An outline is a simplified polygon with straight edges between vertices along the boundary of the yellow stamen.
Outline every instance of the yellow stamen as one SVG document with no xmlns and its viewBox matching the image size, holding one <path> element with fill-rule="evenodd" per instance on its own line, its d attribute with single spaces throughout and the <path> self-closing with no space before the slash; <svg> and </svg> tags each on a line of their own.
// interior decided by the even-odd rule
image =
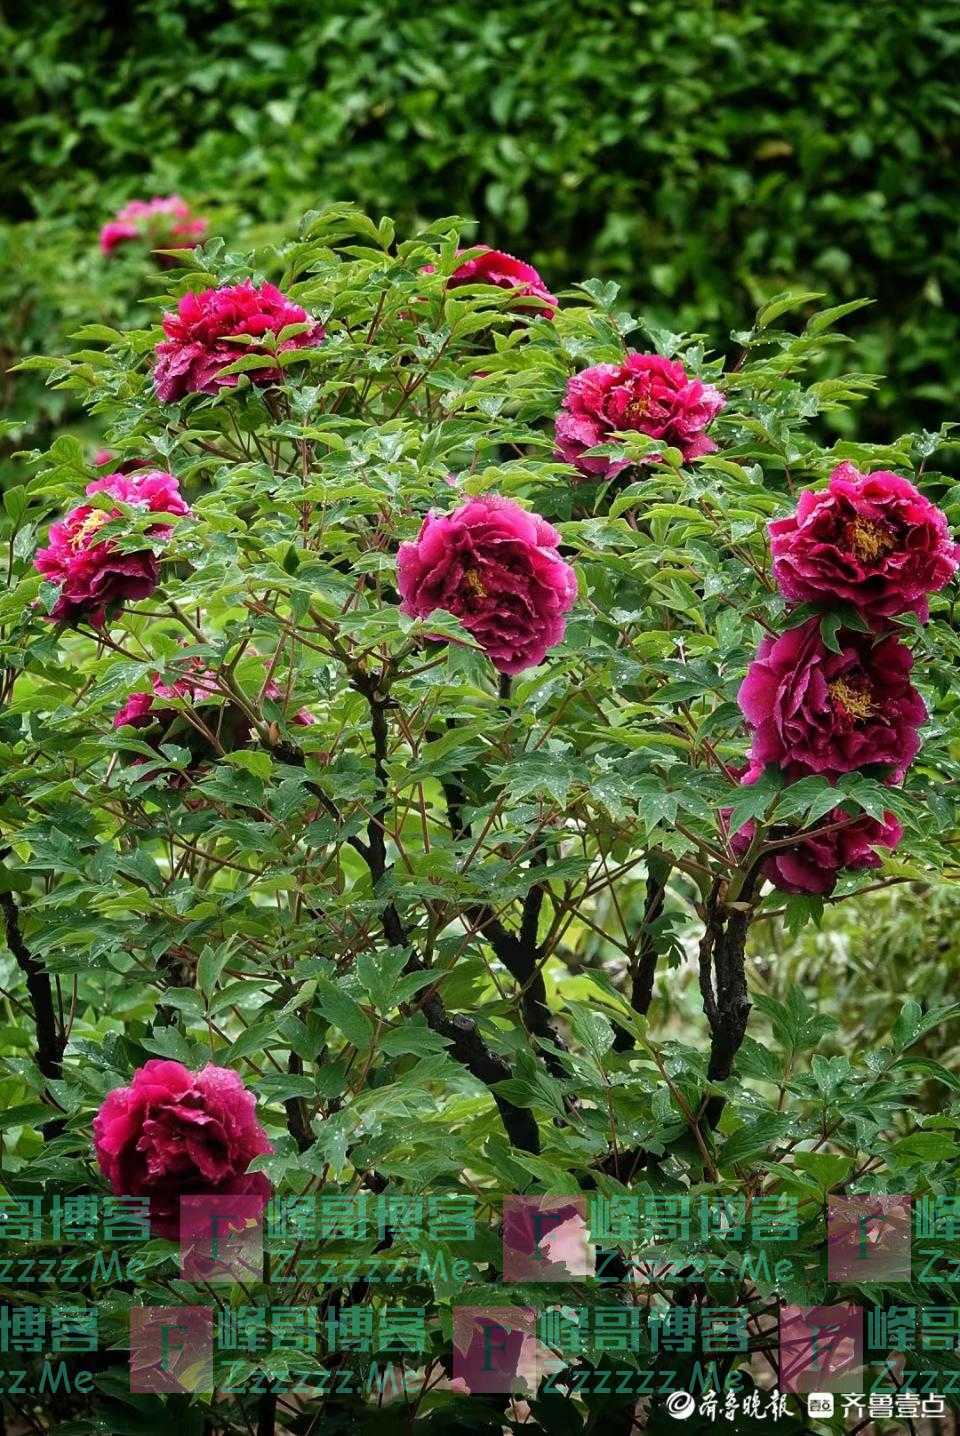
<svg viewBox="0 0 960 1436">
<path fill-rule="evenodd" d="M 91 536 L 111 520 L 111 516 L 107 511 L 98 509 L 90 512 L 79 526 L 70 539 L 71 548 L 76 551 L 84 547 Z"/>
<path fill-rule="evenodd" d="M 464 571 L 464 584 L 468 591 L 471 595 L 480 598 L 485 598 L 487 593 L 479 573 L 476 569 L 469 568 Z"/>
<path fill-rule="evenodd" d="M 856 518 L 847 525 L 847 539 L 856 557 L 866 561 L 874 561 L 895 547 L 896 541 L 883 527 L 868 520 Z"/>
<path fill-rule="evenodd" d="M 874 704 L 868 690 L 863 687 L 854 687 L 841 677 L 828 685 L 828 692 L 835 705 L 839 706 L 850 718 L 860 721 L 866 720 L 874 711 Z"/>
<path fill-rule="evenodd" d="M 635 423 L 650 417 L 652 407 L 650 401 L 646 396 L 639 395 L 632 398 L 625 408 L 625 417 Z"/>
</svg>

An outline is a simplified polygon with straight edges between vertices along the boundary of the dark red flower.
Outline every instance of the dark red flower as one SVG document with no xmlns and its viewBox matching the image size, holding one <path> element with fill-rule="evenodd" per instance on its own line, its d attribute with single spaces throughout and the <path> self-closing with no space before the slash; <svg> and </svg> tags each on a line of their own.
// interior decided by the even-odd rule
<svg viewBox="0 0 960 1436">
<path fill-rule="evenodd" d="M 877 868 L 882 862 L 875 850 L 877 846 L 895 849 L 904 834 L 901 825 L 892 813 L 885 812 L 882 822 L 865 814 L 852 818 L 839 807 L 831 811 L 814 830 L 806 833 L 795 842 L 778 848 L 766 856 L 761 863 L 761 872 L 775 887 L 785 892 L 824 895 L 832 894 L 841 872 Z M 742 857 L 749 847 L 757 826 L 751 821 L 732 837 L 731 845 L 737 857 Z"/>
<path fill-rule="evenodd" d="M 871 620 L 878 621 L 909 611 L 925 622 L 928 616 L 928 595 L 946 586 L 960 563 L 960 547 L 951 540 L 946 516 L 903 477 L 885 470 L 863 475 L 849 462 L 834 468 L 827 490 L 802 492 L 795 514 L 769 524 L 774 572 L 784 597 L 793 602 L 840 601 L 854 606 Z"/>
<path fill-rule="evenodd" d="M 209 1064 L 195 1074 L 176 1061 L 152 1059 L 134 1073 L 131 1085 L 109 1092 L 92 1124 L 96 1158 L 115 1195 L 150 1197 L 152 1230 L 156 1236 L 178 1237 L 180 1196 L 225 1194 L 256 1196 L 267 1202 L 273 1188 L 264 1173 L 246 1173 L 251 1160 L 274 1149 L 256 1117 L 255 1099 L 234 1071 Z"/>
<path fill-rule="evenodd" d="M 769 764 L 778 764 L 791 779 L 810 773 L 832 777 L 874 765 L 888 769 L 890 782 L 899 782 L 920 748 L 918 730 L 928 717 L 922 699 L 909 680 L 913 660 L 910 651 L 892 635 L 877 641 L 870 635 L 842 631 L 838 636 L 840 652 L 831 652 L 820 637 L 819 620 L 814 618 L 776 638 L 764 637 L 737 698 L 753 734 L 748 780 Z"/>
</svg>

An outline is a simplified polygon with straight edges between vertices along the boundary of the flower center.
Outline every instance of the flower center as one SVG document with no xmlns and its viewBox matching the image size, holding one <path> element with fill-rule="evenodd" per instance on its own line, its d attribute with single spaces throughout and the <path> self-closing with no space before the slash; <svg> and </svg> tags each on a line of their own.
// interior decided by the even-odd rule
<svg viewBox="0 0 960 1436">
<path fill-rule="evenodd" d="M 652 413 L 652 406 L 649 396 L 642 394 L 638 394 L 631 398 L 625 409 L 625 417 L 632 423 L 638 423 L 649 418 Z"/>
<path fill-rule="evenodd" d="M 474 568 L 466 568 L 463 575 L 463 584 L 469 596 L 475 598 L 487 598 L 487 593 L 478 570 Z"/>
<path fill-rule="evenodd" d="M 840 678 L 828 685 L 828 691 L 833 702 L 846 716 L 855 721 L 864 721 L 875 711 L 870 687 L 865 683 L 856 684 Z"/>
<path fill-rule="evenodd" d="M 91 511 L 78 527 L 71 537 L 70 546 L 75 552 L 85 547 L 94 533 L 110 521 L 111 516 L 107 511 L 97 509 Z"/>
<path fill-rule="evenodd" d="M 876 523 L 859 517 L 852 520 L 847 526 L 846 538 L 854 554 L 862 560 L 873 561 L 881 557 L 896 546 L 896 541 L 886 528 Z"/>
</svg>

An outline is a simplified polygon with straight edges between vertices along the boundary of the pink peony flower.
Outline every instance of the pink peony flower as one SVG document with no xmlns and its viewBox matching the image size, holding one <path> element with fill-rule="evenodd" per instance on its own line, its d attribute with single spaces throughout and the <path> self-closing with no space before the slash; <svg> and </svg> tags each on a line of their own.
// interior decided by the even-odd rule
<svg viewBox="0 0 960 1436">
<path fill-rule="evenodd" d="M 60 595 L 50 614 L 51 621 L 68 623 L 86 619 L 94 628 L 103 626 L 107 609 L 125 600 L 146 598 L 155 588 L 158 578 L 158 561 L 150 548 L 129 553 L 119 552 L 112 540 L 98 541 L 97 532 L 107 523 L 119 516 L 119 509 L 105 510 L 83 504 L 69 512 L 64 520 L 50 525 L 48 548 L 38 550 L 33 561 L 37 570 L 50 582 L 60 587 Z M 133 477 L 116 472 L 91 482 L 86 489 L 88 496 L 102 491 L 138 509 L 181 516 L 189 514 L 189 508 L 181 496 L 176 478 L 167 472 L 138 470 Z M 157 524 L 147 531 L 157 542 L 168 539 L 172 531 L 168 524 Z"/>
<path fill-rule="evenodd" d="M 109 1092 L 92 1124 L 96 1159 L 114 1194 L 124 1196 L 150 1196 L 152 1234 L 176 1239 L 179 1226 L 179 1197 L 224 1194 L 257 1196 L 267 1203 L 273 1188 L 264 1173 L 247 1174 L 247 1168 L 254 1157 L 274 1150 L 256 1116 L 255 1099 L 234 1071 L 208 1064 L 195 1074 L 176 1061 L 152 1059 L 134 1073 L 131 1085 Z"/>
<path fill-rule="evenodd" d="M 903 835 L 902 827 L 893 814 L 887 811 L 881 822 L 865 814 L 852 818 L 838 808 L 831 811 L 814 830 L 801 836 L 795 844 L 778 848 L 763 859 L 760 871 L 775 887 L 785 892 L 828 895 L 834 891 L 840 872 L 876 868 L 882 863 L 874 847 L 896 848 Z M 752 821 L 732 837 L 731 845 L 736 855 L 742 858 L 754 836 L 757 826 Z"/>
<path fill-rule="evenodd" d="M 946 515 L 932 504 L 907 479 L 886 470 L 864 475 L 848 462 L 834 468 L 827 491 L 802 493 L 795 514 L 769 524 L 775 575 L 784 597 L 793 602 L 837 600 L 856 606 L 869 619 L 878 621 L 911 611 L 924 621 L 929 617 L 928 595 L 946 586 L 960 563 L 960 547 L 951 541 Z"/>
<path fill-rule="evenodd" d="M 234 751 L 247 745 L 251 737 L 251 723 L 246 713 L 234 703 L 228 701 L 215 704 L 223 696 L 215 675 L 198 657 L 189 662 L 189 670 L 171 683 L 164 682 L 159 673 L 153 675 L 151 692 L 140 691 L 132 693 L 114 715 L 112 726 L 142 728 L 158 725 L 157 737 L 147 739 L 158 751 L 162 742 L 175 741 L 190 747 L 194 758 L 187 773 L 173 773 L 167 781 L 171 787 L 189 786 L 190 777 L 215 755 L 210 743 L 177 709 L 165 705 L 172 700 L 183 699 L 193 706 L 208 730 L 215 735 L 223 751 Z M 309 726 L 316 722 L 315 716 L 307 708 L 301 708 L 291 717 L 294 725 Z M 264 687 L 264 696 L 274 701 L 282 699 L 282 691 L 271 678 Z M 140 755 L 133 762 L 142 763 L 149 760 Z"/>
<path fill-rule="evenodd" d="M 141 459 L 130 459 L 118 461 L 113 453 L 105 448 L 101 448 L 94 452 L 92 463 L 93 467 L 97 469 L 108 469 L 110 473 L 126 475 L 144 469 L 151 469 L 149 461 Z"/>
<path fill-rule="evenodd" d="M 189 207 L 181 197 L 174 195 L 145 201 L 135 200 L 127 204 L 100 232 L 100 247 L 103 254 L 110 254 L 121 244 L 135 240 L 148 241 L 153 248 L 183 248 L 195 246 L 207 229 L 207 219 L 193 216 Z"/>
<path fill-rule="evenodd" d="M 838 635 L 841 652 L 831 652 L 821 640 L 817 617 L 775 638 L 765 637 L 740 689 L 737 701 L 754 733 L 747 782 L 771 763 L 779 765 L 790 779 L 811 773 L 832 777 L 876 764 L 890 769 L 889 781 L 900 782 L 920 747 L 918 731 L 928 716 L 922 699 L 909 680 L 913 660 L 910 651 L 892 635 L 876 641 L 872 636 L 844 631 Z"/>
<path fill-rule="evenodd" d="M 241 284 L 185 294 L 179 301 L 177 312 L 164 315 L 162 324 L 167 338 L 156 345 L 155 390 L 161 402 L 173 402 L 192 392 L 212 394 L 222 387 L 236 386 L 238 374 L 221 375 L 220 370 L 247 356 L 312 346 L 322 341 L 325 332 L 322 325 L 312 322 L 305 310 L 268 283 L 257 286 L 248 279 Z M 258 386 L 281 382 L 284 370 L 273 366 L 249 370 L 249 379 Z M 307 323 L 311 327 L 272 346 L 262 342 L 267 335 L 273 341 L 285 327 Z M 255 342 L 235 342 L 247 335 Z"/>
<path fill-rule="evenodd" d="M 681 450 L 685 461 L 714 451 L 717 447 L 704 432 L 727 402 L 718 389 L 688 375 L 682 363 L 658 355 L 629 352 L 623 364 L 600 364 L 581 371 L 569 380 L 555 427 L 556 457 L 575 466 L 587 477 L 612 478 L 629 465 L 629 461 L 600 456 L 584 457 L 584 451 L 607 441 L 613 432 L 635 430 Z"/>
<path fill-rule="evenodd" d="M 558 554 L 559 534 L 542 518 L 501 497 L 484 495 L 473 499 L 449 514 L 430 513 L 424 520 L 416 541 L 400 545 L 397 574 L 403 612 L 422 619 L 439 608 L 456 616 L 501 672 L 513 674 L 540 663 L 548 650 L 563 638 L 566 615 L 576 599 L 577 587 L 574 571 Z"/>
<path fill-rule="evenodd" d="M 134 692 L 129 695 L 126 701 L 114 715 L 113 726 L 117 728 L 124 726 L 143 727 L 153 721 L 153 694 L 146 692 Z"/>
<path fill-rule="evenodd" d="M 518 298 L 531 298 L 541 300 L 543 308 L 537 307 L 544 317 L 553 319 L 559 301 L 547 288 L 537 270 L 531 265 L 504 252 L 484 246 L 481 253 L 466 261 L 455 270 L 448 279 L 447 286 L 452 289 L 468 284 L 487 284 L 513 291 Z M 427 266 L 428 271 L 434 266 Z"/>
<path fill-rule="evenodd" d="M 154 699 L 186 699 L 196 706 L 223 695 L 213 670 L 206 669 L 199 658 L 190 661 L 190 672 L 170 683 L 164 683 L 159 673 L 154 675 L 152 682 L 152 693 L 138 692 L 131 694 L 124 705 L 116 714 L 113 721 L 115 727 L 131 724 L 136 727 L 155 720 L 162 714 L 169 713 L 172 719 L 176 710 L 165 710 L 154 705 Z M 316 723 L 315 715 L 307 708 L 301 708 L 294 715 L 292 721 L 302 727 Z M 282 698 L 282 692 L 274 680 L 270 678 L 264 687 L 264 697 L 276 701 Z"/>
</svg>

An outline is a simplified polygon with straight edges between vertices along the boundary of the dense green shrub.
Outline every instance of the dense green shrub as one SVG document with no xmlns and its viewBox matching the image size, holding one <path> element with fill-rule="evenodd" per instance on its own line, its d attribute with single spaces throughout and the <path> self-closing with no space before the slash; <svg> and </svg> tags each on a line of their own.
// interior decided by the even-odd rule
<svg viewBox="0 0 960 1436">
<path fill-rule="evenodd" d="M 58 346 L 67 328 L 50 311 L 52 289 L 65 320 L 77 312 L 68 292 L 87 283 L 97 227 L 119 204 L 138 195 L 179 189 L 217 215 L 232 239 L 250 221 L 273 223 L 318 202 L 343 198 L 410 223 L 457 211 L 478 220 L 473 236 L 532 258 L 555 289 L 587 273 L 616 278 L 644 312 L 674 328 L 703 329 L 722 348 L 764 297 L 789 285 L 826 292 L 835 301 L 870 293 L 879 302 L 853 325 L 862 346 L 860 364 L 889 376 L 869 408 L 868 430 L 878 437 L 944 417 L 957 397 L 957 190 L 949 180 L 958 142 L 953 70 L 960 37 L 951 0 L 926 0 L 919 6 L 839 0 L 606 4 L 530 0 L 478 8 L 458 0 L 425 8 L 389 0 L 303 7 L 278 0 L 153 0 L 123 8 L 78 0 L 54 13 L 48 4 L 23 3 L 1 28 L 14 113 L 0 168 L 9 223 L 28 227 L 5 241 L 9 261 L 0 277 L 7 311 L 30 305 L 3 341 L 44 353 Z M 18 242 L 35 258 L 28 271 L 12 267 Z"/>
<path fill-rule="evenodd" d="M 448 220 L 408 240 L 344 206 L 306 218 L 296 237 L 248 255 L 213 241 L 165 276 L 166 309 L 204 289 L 274 272 L 311 317 L 281 330 L 281 356 L 235 346 L 237 386 L 160 403 L 152 379 L 159 328 L 86 327 L 75 354 L 32 366 L 93 410 L 117 459 L 172 471 L 193 511 L 158 535 L 154 513 L 106 501 L 72 532 L 136 555 L 156 546 L 159 586 L 93 623 L 53 624 L 57 591 L 32 564 L 51 522 L 81 502 L 92 471 L 82 445 L 61 435 L 6 498 L 0 640 L 3 675 L 0 899 L 9 951 L 1 959 L 5 1184 L 17 1195 L 105 1190 L 91 1147 L 95 1111 L 150 1058 L 232 1067 L 252 1089 L 275 1151 L 255 1160 L 286 1195 L 477 1198 L 495 1208 L 503 1191 L 602 1196 L 796 1202 L 797 1231 L 766 1248 L 787 1275 L 747 1278 L 736 1225 L 656 1242 L 666 1272 L 651 1286 L 643 1241 L 616 1236 L 617 1284 L 498 1282 L 495 1230 L 484 1222 L 467 1245 L 439 1238 L 424 1271 L 413 1237 L 391 1230 L 392 1253 L 413 1263 L 404 1279 L 362 1292 L 370 1304 L 427 1307 L 426 1352 L 413 1365 L 438 1375 L 449 1360 L 451 1305 L 636 1306 L 626 1264 L 637 1259 L 644 1302 L 740 1307 L 755 1317 L 754 1348 L 770 1350 L 770 1300 L 856 1299 L 856 1285 L 825 1279 L 823 1209 L 828 1193 L 951 1190 L 957 1166 L 958 1078 L 935 1059 L 960 1008 L 948 990 L 875 1014 L 885 1027 L 858 1041 L 772 955 L 832 904 L 865 887 L 941 883 L 956 822 L 955 585 L 933 595 L 931 622 L 897 621 L 931 716 L 904 787 L 882 787 L 872 767 L 845 772 L 837 785 L 771 767 L 753 787 L 737 782 L 748 744 L 736 694 L 761 637 L 798 626 L 771 580 L 767 525 L 842 461 L 897 468 L 957 518 L 957 489 L 935 465 L 936 439 L 910 432 L 889 446 L 818 442 L 812 423 L 863 393 L 861 377 L 818 378 L 839 344 L 836 310 L 795 323 L 795 296 L 765 306 L 736 365 L 726 370 L 696 342 L 632 319 L 609 284 L 580 285 L 550 322 L 491 287 L 447 288 L 461 236 Z M 422 516 L 492 492 L 513 498 L 555 524 L 580 595 L 546 661 L 507 682 L 449 613 L 414 621 L 399 609 L 398 546 L 415 539 Z M 638 461 L 610 483 L 586 481 L 552 459 L 554 418 L 572 373 L 623 359 L 625 344 L 671 353 L 727 397 L 709 432 L 720 449 L 691 457 L 633 431 L 607 449 Z M 127 1309 L 209 1299 L 203 1283 L 179 1279 L 175 1249 L 160 1232 L 143 1248 L 139 1272 L 109 1287 L 44 1289 L 41 1304 L 99 1298 L 106 1346 L 95 1396 L 62 1403 L 75 1436 L 169 1425 L 169 1409 L 127 1391 Z M 502 1430 L 502 1406 L 442 1388 L 407 1410 L 340 1393 L 304 1400 L 307 1415 L 256 1397 L 196 1398 L 179 1412 L 190 1433 L 291 1430 Z M 846 871 L 821 898 L 769 891 L 756 865 L 809 831 L 893 808 L 904 823 L 904 840 L 877 872 Z M 594 1394 L 533 1401 L 534 1431 L 631 1430 L 634 1400 Z M 231 1350 L 241 1382 L 255 1372 L 364 1371 L 368 1353 L 303 1353 L 279 1340 L 269 1353 Z M 690 1375 L 694 1359 L 644 1342 L 614 1356 L 590 1339 L 570 1366 Z M 290 1302 L 282 1265 L 230 1297 L 251 1306 Z M 829 649 L 858 617 L 831 607 L 808 619 Z M 324 1278 L 303 1277 L 320 1314 L 357 1298 Z M 375 1232 L 323 1246 L 346 1262 L 380 1252 Z M 935 1261 L 926 1290 L 895 1288 L 892 1299 L 920 1302 L 948 1281 Z M 718 1362 L 754 1381 L 750 1358 L 732 1352 Z M 744 944 L 752 924 L 760 957 L 745 975 Z M 924 1353 L 928 1369 L 954 1370 L 951 1352 Z M 490 597 L 469 568 L 457 592 Z M 448 1264 L 465 1254 L 471 1265 L 458 1285 Z M 33 1055 L 31 1017 L 46 1034 Z M 756 822 L 746 848 L 730 838 Z"/>
</svg>

